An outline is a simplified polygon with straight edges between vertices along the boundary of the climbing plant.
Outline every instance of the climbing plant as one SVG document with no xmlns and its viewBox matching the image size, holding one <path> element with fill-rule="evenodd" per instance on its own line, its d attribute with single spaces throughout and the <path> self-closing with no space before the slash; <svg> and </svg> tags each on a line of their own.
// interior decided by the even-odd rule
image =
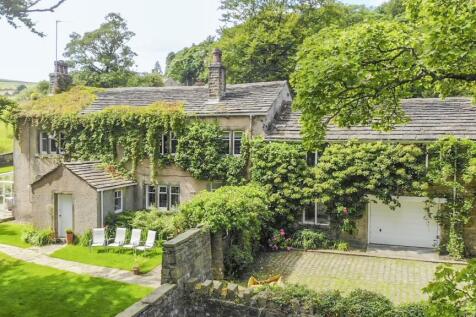
<svg viewBox="0 0 476 317">
<path fill-rule="evenodd" d="M 446 203 L 442 204 L 434 217 L 447 231 L 448 235 L 447 250 L 452 257 L 461 258 L 464 254 L 465 248 L 463 236 L 464 232 L 464 227 L 469 221 L 471 212 L 475 207 L 476 201 L 474 197 L 474 193 L 476 181 L 476 143 L 467 139 L 461 139 L 454 137 L 446 137 L 428 146 L 429 158 L 429 163 L 427 177 L 427 183 L 423 185 L 424 195 L 430 198 L 428 202 L 428 208 L 435 204 L 433 198 L 442 198 L 446 199 Z"/>
<path fill-rule="evenodd" d="M 369 199 L 370 194 L 392 207 L 398 206 L 398 201 L 395 196 L 418 192 L 420 187 L 420 181 L 424 175 L 424 158 L 422 149 L 415 145 L 392 144 L 379 142 L 373 143 L 360 143 L 356 141 L 350 141 L 343 144 L 332 144 L 324 150 L 317 165 L 314 170 L 315 176 L 314 187 L 316 200 L 326 206 L 328 212 L 333 216 L 333 224 L 339 229 L 351 233 L 355 230 L 355 219 L 361 216 Z"/>
</svg>

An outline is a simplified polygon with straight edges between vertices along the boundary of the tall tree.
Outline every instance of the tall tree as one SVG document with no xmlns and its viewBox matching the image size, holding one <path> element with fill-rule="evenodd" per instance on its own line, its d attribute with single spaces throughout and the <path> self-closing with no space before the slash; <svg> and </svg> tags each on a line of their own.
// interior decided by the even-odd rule
<svg viewBox="0 0 476 317">
<path fill-rule="evenodd" d="M 23 24 L 25 26 L 31 31 L 36 34 L 43 37 L 45 34 L 39 31 L 35 28 L 35 24 L 30 17 L 30 13 L 52 12 L 67 0 L 60 0 L 56 1 L 56 3 L 45 6 L 40 6 L 45 2 L 42 0 L 0 0 L 0 19 L 1 17 L 5 18 L 8 23 L 15 28 L 19 28 L 19 24 Z"/>
<path fill-rule="evenodd" d="M 76 33 L 70 34 L 70 42 L 67 44 L 64 55 L 69 59 L 68 62 L 74 67 L 73 77 L 76 81 L 90 86 L 105 87 L 111 87 L 126 86 L 128 81 L 135 74 L 131 71 L 134 64 L 134 57 L 137 55 L 127 44 L 135 34 L 128 29 L 126 21 L 117 13 L 109 13 L 105 18 L 105 22 L 101 24 L 99 28 L 83 35 Z"/>
<path fill-rule="evenodd" d="M 312 146 L 323 138 L 328 123 L 332 122 L 342 126 L 361 124 L 372 124 L 375 128 L 390 129 L 394 124 L 405 122 L 406 118 L 400 104 L 400 98 L 413 97 L 416 91 L 434 91 L 444 97 L 451 94 L 475 92 L 476 72 L 476 2 L 472 0 L 425 0 L 413 1 L 407 0 L 406 5 L 407 21 L 381 21 L 365 23 L 344 29 L 328 28 L 307 39 L 301 48 L 298 57 L 297 69 L 292 78 L 292 83 L 296 93 L 295 106 L 304 112 L 302 118 L 306 145 Z"/>
<path fill-rule="evenodd" d="M 204 41 L 196 45 L 195 44 L 190 47 L 182 49 L 182 50 L 174 54 L 172 59 L 168 61 L 169 63 L 166 70 L 166 76 L 178 81 L 181 83 L 189 86 L 194 84 L 198 81 L 206 82 L 208 74 L 207 67 L 210 56 L 212 51 L 212 47 L 214 43 L 214 37 L 209 37 Z M 169 57 L 173 55 L 169 55 Z"/>
</svg>

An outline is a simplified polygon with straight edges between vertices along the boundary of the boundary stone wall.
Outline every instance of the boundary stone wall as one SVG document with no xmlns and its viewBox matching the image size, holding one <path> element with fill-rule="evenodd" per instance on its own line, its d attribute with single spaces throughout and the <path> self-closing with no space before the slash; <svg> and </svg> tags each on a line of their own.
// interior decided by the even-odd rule
<svg viewBox="0 0 476 317">
<path fill-rule="evenodd" d="M 0 154 L 0 167 L 9 166 L 13 165 L 13 153 L 3 153 L 5 154 Z"/>
</svg>

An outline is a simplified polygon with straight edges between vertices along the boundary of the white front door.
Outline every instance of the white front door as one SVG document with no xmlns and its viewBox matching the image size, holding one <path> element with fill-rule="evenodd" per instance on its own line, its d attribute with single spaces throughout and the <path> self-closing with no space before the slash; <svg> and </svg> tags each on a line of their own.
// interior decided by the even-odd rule
<svg viewBox="0 0 476 317">
<path fill-rule="evenodd" d="M 58 237 L 62 238 L 66 238 L 66 229 L 73 229 L 73 202 L 71 194 L 58 194 L 57 198 L 58 222 Z"/>
<path fill-rule="evenodd" d="M 429 248 L 436 247 L 438 243 L 439 228 L 435 220 L 429 218 L 425 209 L 425 198 L 415 197 L 400 197 L 399 200 L 402 205 L 394 210 L 381 202 L 373 203 L 369 203 L 369 243 L 392 245 Z"/>
</svg>

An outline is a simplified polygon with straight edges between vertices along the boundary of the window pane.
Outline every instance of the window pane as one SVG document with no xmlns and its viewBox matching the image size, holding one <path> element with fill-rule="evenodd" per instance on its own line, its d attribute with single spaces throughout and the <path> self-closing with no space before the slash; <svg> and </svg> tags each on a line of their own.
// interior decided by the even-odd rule
<svg viewBox="0 0 476 317">
<path fill-rule="evenodd" d="M 310 204 L 306 206 L 304 212 L 304 220 L 303 218 L 304 223 L 310 223 L 314 224 L 315 222 L 315 204 Z"/>
<path fill-rule="evenodd" d="M 167 134 L 163 134 L 162 137 L 162 154 L 168 154 L 169 152 L 169 135 Z"/>
<path fill-rule="evenodd" d="M 307 155 L 307 162 L 308 166 L 315 166 L 316 164 L 316 153 L 314 152 L 308 152 Z"/>
<path fill-rule="evenodd" d="M 231 133 L 230 131 L 226 131 L 222 133 L 222 148 L 223 154 L 231 154 L 230 151 L 230 139 Z"/>
<path fill-rule="evenodd" d="M 59 132 L 58 147 L 58 153 L 63 154 L 65 149 L 65 135 L 62 131 L 60 134 Z"/>
<path fill-rule="evenodd" d="M 115 191 L 114 194 L 114 206 L 116 211 L 121 210 L 122 210 L 122 191 Z"/>
<path fill-rule="evenodd" d="M 171 133 L 171 153 L 174 154 L 177 152 L 178 140 L 175 134 L 173 133 Z"/>
<path fill-rule="evenodd" d="M 151 185 L 147 185 L 147 190 L 146 188 L 147 193 L 146 202 L 146 208 L 151 208 L 151 207 L 156 205 L 156 187 Z"/>
<path fill-rule="evenodd" d="M 234 134 L 233 146 L 234 154 L 237 155 L 241 153 L 242 133 L 242 132 L 235 131 Z"/>
<path fill-rule="evenodd" d="M 57 142 L 54 136 L 49 136 L 50 139 L 49 140 L 50 143 L 49 150 L 50 153 L 57 153 L 58 149 L 57 146 Z"/>
<path fill-rule="evenodd" d="M 325 206 L 321 204 L 317 204 L 316 206 L 317 216 L 316 223 L 321 224 L 328 224 L 330 223 L 330 219 Z"/>
<path fill-rule="evenodd" d="M 162 209 L 167 209 L 168 207 L 168 202 L 167 187 L 165 186 L 160 186 L 159 189 L 159 198 L 158 207 Z"/>
<path fill-rule="evenodd" d="M 43 153 L 48 153 L 48 145 L 49 147 L 48 140 L 49 142 L 48 134 L 46 132 L 42 132 L 40 138 L 40 151 Z"/>
<path fill-rule="evenodd" d="M 171 205 L 170 207 L 171 209 L 175 209 L 179 206 L 180 202 L 180 188 L 175 186 L 172 186 L 171 189 Z"/>
</svg>

